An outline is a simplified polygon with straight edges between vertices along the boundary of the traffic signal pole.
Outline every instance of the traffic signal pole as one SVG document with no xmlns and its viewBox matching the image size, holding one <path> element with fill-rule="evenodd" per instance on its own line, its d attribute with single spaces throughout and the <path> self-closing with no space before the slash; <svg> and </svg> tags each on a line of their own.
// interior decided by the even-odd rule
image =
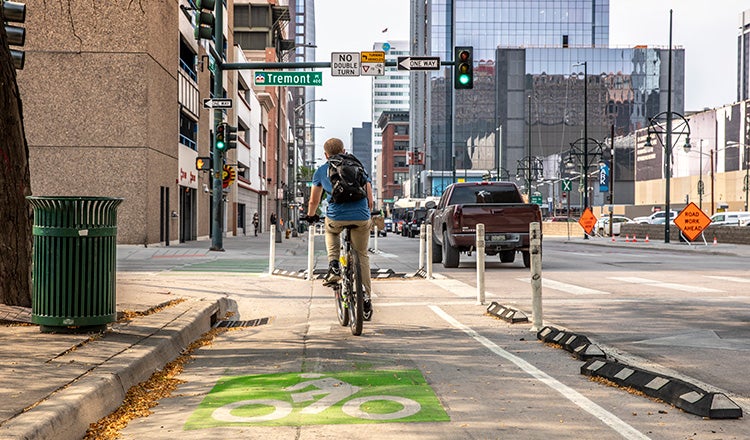
<svg viewBox="0 0 750 440">
<path fill-rule="evenodd" d="M 212 194 L 213 198 L 212 239 L 211 251 L 224 251 L 223 246 L 223 224 L 224 216 L 223 187 L 223 177 L 224 155 L 223 150 L 217 147 L 216 141 L 212 141 L 213 163 L 213 175 Z M 215 18 L 214 35 L 214 46 L 218 56 L 214 78 L 214 91 L 219 96 L 223 95 L 223 70 L 222 66 L 224 41 L 223 38 L 223 1 L 216 1 L 214 13 Z M 214 108 L 213 129 L 214 134 L 218 132 L 218 126 L 223 123 L 223 110 Z"/>
</svg>

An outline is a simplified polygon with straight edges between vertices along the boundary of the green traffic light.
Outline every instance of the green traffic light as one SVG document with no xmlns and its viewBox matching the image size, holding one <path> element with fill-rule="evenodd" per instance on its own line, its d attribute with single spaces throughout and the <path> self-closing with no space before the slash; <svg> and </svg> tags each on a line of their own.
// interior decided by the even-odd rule
<svg viewBox="0 0 750 440">
<path fill-rule="evenodd" d="M 465 74 L 461 74 L 458 79 L 460 84 L 465 85 L 466 85 L 470 82 L 470 78 L 469 75 Z"/>
<path fill-rule="evenodd" d="M 217 149 L 220 150 L 224 150 L 225 146 L 225 143 L 222 141 L 217 141 L 216 146 Z"/>
</svg>

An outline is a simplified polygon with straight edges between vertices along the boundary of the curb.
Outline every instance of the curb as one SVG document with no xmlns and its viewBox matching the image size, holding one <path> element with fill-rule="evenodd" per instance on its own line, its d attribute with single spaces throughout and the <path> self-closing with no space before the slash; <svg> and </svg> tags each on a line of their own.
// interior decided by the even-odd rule
<svg viewBox="0 0 750 440">
<path fill-rule="evenodd" d="M 110 414 L 121 405 L 128 390 L 133 386 L 149 378 L 154 372 L 178 357 L 188 345 L 210 329 L 221 314 L 228 309 L 229 299 L 222 298 L 214 301 L 187 302 L 175 306 L 176 316 L 165 323 L 160 323 L 164 316 L 157 313 L 131 322 L 136 330 L 148 327 L 150 322 L 152 331 L 142 339 L 51 394 L 30 410 L 15 416 L 0 427 L 0 439 L 24 439 L 77 440 L 83 438 L 90 424 Z M 177 311 L 181 305 L 183 310 Z"/>
<path fill-rule="evenodd" d="M 494 301 L 487 307 L 487 313 L 498 318 L 511 323 L 527 323 L 529 320 L 526 314 L 519 310 L 508 306 L 504 306 Z"/>
<path fill-rule="evenodd" d="M 587 362 L 580 369 L 581 374 L 593 377 L 603 377 L 621 386 L 631 387 L 652 397 L 656 397 L 689 413 L 712 419 L 736 419 L 742 417 L 742 409 L 723 393 L 708 392 L 696 386 L 675 378 L 654 373 L 649 371 L 608 360 L 596 359 Z"/>
</svg>

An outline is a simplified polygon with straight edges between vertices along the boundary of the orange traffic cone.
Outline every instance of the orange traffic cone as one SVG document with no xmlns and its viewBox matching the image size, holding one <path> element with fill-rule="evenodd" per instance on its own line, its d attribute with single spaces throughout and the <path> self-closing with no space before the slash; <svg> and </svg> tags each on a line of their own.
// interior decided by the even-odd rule
<svg viewBox="0 0 750 440">
<path fill-rule="evenodd" d="M 649 241 L 649 237 L 647 233 L 645 240 L 646 243 L 650 242 Z"/>
<path fill-rule="evenodd" d="M 611 241 L 614 242 L 616 241 L 614 234 L 611 236 Z"/>
<path fill-rule="evenodd" d="M 629 236 L 630 235 L 626 234 L 626 238 L 625 242 L 630 242 Z"/>
<path fill-rule="evenodd" d="M 713 241 L 713 245 L 717 245 L 717 240 L 715 236 L 714 235 Z"/>
<path fill-rule="evenodd" d="M 634 242 L 637 242 L 637 239 L 635 233 L 632 241 Z"/>
</svg>

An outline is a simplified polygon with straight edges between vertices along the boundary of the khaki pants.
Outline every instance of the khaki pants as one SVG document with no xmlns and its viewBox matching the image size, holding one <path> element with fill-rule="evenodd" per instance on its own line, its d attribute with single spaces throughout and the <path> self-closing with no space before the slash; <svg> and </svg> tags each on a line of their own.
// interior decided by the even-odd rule
<svg viewBox="0 0 750 440">
<path fill-rule="evenodd" d="M 345 226 L 352 225 L 357 226 L 351 230 L 351 238 L 352 246 L 359 256 L 360 269 L 362 277 L 362 284 L 367 294 L 371 294 L 369 254 L 367 249 L 369 238 L 370 220 L 353 221 L 336 221 L 325 218 L 325 239 L 327 248 L 327 252 L 329 261 L 338 261 L 340 256 L 340 234 L 343 230 Z"/>
</svg>

